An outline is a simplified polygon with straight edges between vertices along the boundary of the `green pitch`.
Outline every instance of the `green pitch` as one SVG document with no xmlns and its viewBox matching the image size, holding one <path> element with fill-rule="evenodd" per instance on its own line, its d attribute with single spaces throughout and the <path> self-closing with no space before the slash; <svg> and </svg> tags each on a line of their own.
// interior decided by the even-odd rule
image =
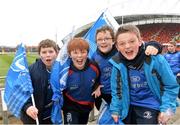
<svg viewBox="0 0 180 125">
<path fill-rule="evenodd" d="M 10 54 L 0 54 L 0 77 L 6 76 L 9 68 L 12 62 L 15 55 L 14 53 Z M 27 54 L 27 57 L 28 65 L 33 64 L 31 63 L 35 62 L 36 58 L 38 58 L 38 54 Z M 0 84 L 3 84 L 1 83 L 5 81 L 1 79 L 0 79 Z"/>
</svg>

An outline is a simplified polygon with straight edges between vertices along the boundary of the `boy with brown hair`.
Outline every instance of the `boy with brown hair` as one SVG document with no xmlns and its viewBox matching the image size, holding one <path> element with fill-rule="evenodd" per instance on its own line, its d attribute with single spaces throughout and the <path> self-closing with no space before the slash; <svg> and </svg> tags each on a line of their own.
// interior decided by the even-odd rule
<svg viewBox="0 0 180 125">
<path fill-rule="evenodd" d="M 51 71 L 51 67 L 57 56 L 58 50 L 57 45 L 54 41 L 49 39 L 45 39 L 40 42 L 38 46 L 38 51 L 40 58 L 41 59 L 37 59 L 35 63 L 32 64 L 29 68 L 30 76 L 31 78 L 34 91 L 33 93 L 35 102 L 35 106 L 33 106 L 31 98 L 26 102 L 22 109 L 21 114 L 21 119 L 24 125 L 25 124 L 35 124 L 36 122 L 36 118 L 38 118 L 40 124 L 51 124 L 51 116 L 52 100 L 51 102 L 52 94 L 52 90 L 49 82 Z"/>
<path fill-rule="evenodd" d="M 116 45 L 118 52 L 116 55 L 111 58 L 110 63 L 113 65 L 111 77 L 112 101 L 110 105 L 111 114 L 115 122 L 117 122 L 119 116 L 125 124 L 167 124 L 168 121 L 175 112 L 176 110 L 176 100 L 179 88 L 175 78 L 167 62 L 163 56 L 159 54 L 155 56 L 146 56 L 144 47 L 139 30 L 136 26 L 132 25 L 126 25 L 119 27 L 115 37 Z M 160 86 L 164 87 L 162 90 Z"/>
<path fill-rule="evenodd" d="M 114 32 L 112 28 L 109 26 L 102 26 L 101 28 L 97 29 L 95 38 L 96 36 L 97 49 L 94 53 L 92 57 L 92 61 L 93 59 L 98 65 L 100 69 L 101 74 L 100 79 L 100 83 L 101 95 L 100 97 L 95 99 L 95 104 L 97 109 L 99 110 L 101 105 L 102 99 L 104 99 L 109 105 L 111 102 L 111 89 L 110 78 L 111 74 L 112 66 L 109 62 L 109 59 L 117 53 L 117 50 L 115 46 Z M 157 53 L 161 53 L 161 45 L 158 43 L 154 41 L 152 43 L 152 41 L 150 42 L 146 42 L 145 45 L 145 51 L 146 55 L 156 55 Z"/>
</svg>

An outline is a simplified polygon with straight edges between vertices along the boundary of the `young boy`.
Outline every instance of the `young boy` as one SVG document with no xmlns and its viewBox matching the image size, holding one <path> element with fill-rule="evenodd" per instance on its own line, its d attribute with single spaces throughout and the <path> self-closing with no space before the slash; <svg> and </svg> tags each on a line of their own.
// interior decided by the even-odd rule
<svg viewBox="0 0 180 125">
<path fill-rule="evenodd" d="M 35 119 L 38 118 L 40 124 L 51 124 L 51 110 L 52 100 L 51 102 L 52 94 L 52 90 L 49 82 L 51 70 L 51 67 L 53 63 L 57 56 L 58 51 L 57 46 L 57 44 L 53 41 L 49 39 L 45 39 L 40 42 L 38 46 L 38 52 L 40 56 L 40 59 L 36 60 L 36 62 L 29 67 L 29 70 L 31 78 L 34 91 L 33 96 L 34 94 L 35 104 L 35 108 L 32 104 L 31 98 L 26 102 L 22 109 L 21 115 L 21 119 L 24 124 L 36 124 L 36 123 Z"/>
<path fill-rule="evenodd" d="M 139 30 L 136 26 L 132 25 L 125 25 L 121 27 L 120 26 L 115 36 L 116 46 L 119 53 L 111 58 L 110 62 L 113 65 L 111 77 L 112 97 L 112 101 L 110 105 L 111 115 L 116 123 L 119 116 L 126 124 L 166 124 L 170 118 L 175 112 L 176 108 L 176 100 L 179 88 L 175 78 L 166 60 L 162 55 L 152 56 L 146 56 L 145 53 L 144 46 L 142 42 Z"/>
<path fill-rule="evenodd" d="M 100 69 L 101 74 L 100 78 L 100 82 L 101 86 L 100 85 L 101 91 L 101 95 L 100 97 L 95 99 L 95 104 L 98 111 L 101 105 L 102 99 L 103 98 L 109 105 L 111 101 L 111 91 L 110 78 L 112 66 L 109 62 L 109 59 L 117 53 L 117 50 L 114 44 L 114 32 L 112 28 L 108 26 L 104 26 L 102 27 L 96 31 L 96 35 L 97 49 L 95 53 L 93 54 L 92 59 L 93 60 L 97 63 Z M 150 55 L 155 55 L 159 52 L 157 51 L 161 52 L 161 46 L 159 43 L 155 42 L 149 42 L 147 43 L 146 44 L 146 53 L 147 55 L 152 54 Z"/>
<path fill-rule="evenodd" d="M 87 124 L 90 111 L 91 111 L 94 105 L 94 99 L 93 95 L 95 95 L 95 97 L 100 95 L 100 91 L 95 91 L 97 88 L 99 84 L 99 80 L 100 72 L 98 67 L 95 63 L 88 59 L 89 44 L 83 39 L 81 38 L 74 38 L 69 42 L 67 47 L 68 53 L 71 59 L 70 67 L 67 80 L 67 84 L 66 88 L 63 92 L 64 98 L 63 110 L 64 118 L 64 124 Z"/>
<path fill-rule="evenodd" d="M 170 65 L 171 68 L 175 76 L 180 76 L 180 52 L 176 50 L 176 41 L 171 41 L 167 44 L 169 44 L 167 48 L 168 50 L 168 51 L 164 56 Z"/>
<path fill-rule="evenodd" d="M 168 47 L 167 46 L 168 51 L 164 56 L 165 58 L 168 62 L 173 72 L 176 77 L 179 84 L 180 84 L 180 52 L 178 51 L 176 51 L 176 41 L 170 41 Z M 180 99 L 180 90 L 178 96 Z"/>
</svg>

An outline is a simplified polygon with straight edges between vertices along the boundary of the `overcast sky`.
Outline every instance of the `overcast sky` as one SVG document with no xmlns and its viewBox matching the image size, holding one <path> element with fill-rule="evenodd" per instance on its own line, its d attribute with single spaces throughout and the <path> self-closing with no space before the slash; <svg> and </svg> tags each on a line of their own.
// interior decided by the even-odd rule
<svg viewBox="0 0 180 125">
<path fill-rule="evenodd" d="M 168 2 L 173 0 L 0 0 L 0 46 L 5 45 L 11 46 L 15 46 L 22 42 L 28 45 L 37 45 L 42 40 L 48 38 L 56 40 L 56 33 L 57 35 L 58 44 L 60 44 L 60 40 L 72 31 L 73 27 L 76 29 L 84 25 L 96 20 L 100 15 L 104 9 L 108 7 L 111 8 L 110 11 L 116 9 L 113 15 L 118 15 L 119 13 L 124 14 L 129 10 L 134 11 L 141 7 L 143 2 L 146 1 L 152 2 L 153 1 L 159 1 L 159 4 L 166 6 L 165 10 L 171 9 L 175 5 L 170 6 Z M 151 7 L 147 3 L 148 8 L 140 13 L 149 11 Z M 161 12 L 162 11 L 158 10 L 158 6 L 153 10 Z M 119 8 L 124 8 L 124 11 L 119 12 Z M 164 1 L 168 4 L 167 5 L 160 3 Z M 132 1 L 136 2 L 138 6 L 134 5 Z M 173 1 L 177 1 L 178 5 L 180 0 L 175 0 Z M 180 8 L 179 5 L 174 7 L 176 8 Z M 180 9 L 175 11 L 179 13 Z M 167 9 L 167 6 L 171 8 Z"/>
</svg>

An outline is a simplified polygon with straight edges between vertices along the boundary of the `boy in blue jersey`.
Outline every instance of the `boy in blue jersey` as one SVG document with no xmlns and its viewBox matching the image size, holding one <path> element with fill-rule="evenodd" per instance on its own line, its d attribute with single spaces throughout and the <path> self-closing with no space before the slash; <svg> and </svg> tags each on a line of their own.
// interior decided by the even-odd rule
<svg viewBox="0 0 180 125">
<path fill-rule="evenodd" d="M 112 66 L 109 62 L 109 59 L 117 53 L 117 50 L 114 44 L 114 32 L 112 28 L 108 26 L 104 26 L 102 27 L 96 31 L 96 35 L 97 49 L 95 53 L 93 54 L 92 59 L 93 60 L 97 63 L 100 69 L 101 74 L 100 78 L 100 82 L 101 86 L 100 85 L 101 91 L 101 96 L 95 99 L 95 104 L 98 111 L 101 105 L 102 99 L 103 98 L 109 105 L 111 101 L 111 91 L 110 78 Z M 146 55 L 150 55 L 148 54 L 154 55 L 163 50 L 161 50 L 161 46 L 159 43 L 155 42 L 149 42 L 147 43 L 146 44 L 146 52 L 145 50 Z"/>
<path fill-rule="evenodd" d="M 164 56 L 165 58 L 168 62 L 173 72 L 176 77 L 179 84 L 180 84 L 180 52 L 178 51 L 176 51 L 176 41 L 170 41 L 168 47 L 167 46 L 168 51 Z M 178 96 L 180 99 L 180 89 L 179 92 Z"/>
<path fill-rule="evenodd" d="M 68 74 L 67 82 L 67 86 L 65 90 L 63 91 L 64 99 L 63 109 L 64 119 L 64 124 L 87 124 L 90 111 L 93 109 L 94 103 L 94 97 L 96 97 L 100 95 L 100 90 L 97 90 L 99 84 L 99 80 L 100 72 L 98 67 L 96 63 L 95 63 L 89 59 L 88 58 L 89 45 L 84 39 L 80 38 L 74 38 L 69 42 L 67 47 L 68 53 L 71 59 L 71 62 Z"/>
<path fill-rule="evenodd" d="M 125 25 L 118 28 L 115 38 L 117 50 L 120 51 L 116 55 L 111 58 L 110 63 L 113 65 L 111 77 L 112 101 L 110 105 L 110 110 L 113 118 L 116 123 L 119 116 L 123 121 L 124 123 L 129 124 L 167 124 L 168 121 L 175 112 L 176 108 L 176 99 L 178 94 L 179 86 L 171 69 L 164 57 L 162 55 L 152 56 L 146 56 L 145 53 L 144 45 L 141 38 L 139 29 L 133 25 Z"/>
</svg>

